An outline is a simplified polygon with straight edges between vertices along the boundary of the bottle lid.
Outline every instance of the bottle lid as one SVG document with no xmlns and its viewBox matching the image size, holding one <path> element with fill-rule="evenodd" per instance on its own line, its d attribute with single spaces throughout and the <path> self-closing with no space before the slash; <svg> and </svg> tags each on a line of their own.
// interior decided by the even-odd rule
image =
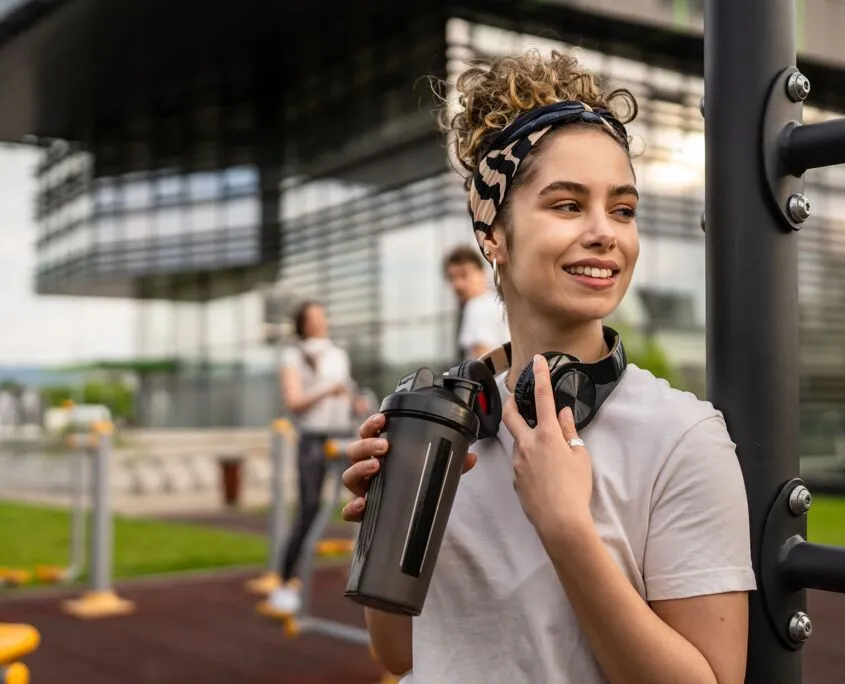
<svg viewBox="0 0 845 684">
<path fill-rule="evenodd" d="M 469 392 L 478 393 L 480 385 L 471 381 L 455 378 L 461 382 L 457 394 L 450 390 L 439 387 L 427 387 L 412 391 L 401 391 L 390 394 L 383 400 L 380 411 L 387 416 L 398 415 L 415 416 L 423 420 L 428 420 L 448 425 L 464 433 L 472 442 L 477 438 L 479 427 L 479 420 L 468 404 L 462 398 L 459 394 Z"/>
</svg>

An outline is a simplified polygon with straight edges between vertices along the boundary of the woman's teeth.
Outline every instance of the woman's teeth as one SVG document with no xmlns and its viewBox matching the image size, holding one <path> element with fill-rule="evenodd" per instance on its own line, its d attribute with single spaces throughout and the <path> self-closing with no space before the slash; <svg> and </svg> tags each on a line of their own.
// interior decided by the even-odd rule
<svg viewBox="0 0 845 684">
<path fill-rule="evenodd" d="M 578 266 L 571 267 L 565 267 L 563 270 L 572 274 L 579 275 L 583 275 L 595 278 L 609 278 L 613 276 L 613 271 L 609 269 L 604 269 L 592 267 Z"/>
</svg>

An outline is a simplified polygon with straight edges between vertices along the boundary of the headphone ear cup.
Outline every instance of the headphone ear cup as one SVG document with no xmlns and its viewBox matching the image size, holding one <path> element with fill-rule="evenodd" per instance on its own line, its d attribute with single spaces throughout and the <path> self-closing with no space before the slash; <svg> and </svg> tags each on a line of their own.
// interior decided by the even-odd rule
<svg viewBox="0 0 845 684">
<path fill-rule="evenodd" d="M 530 363 L 524 367 L 515 384 L 513 393 L 515 402 L 518 410 L 522 417 L 530 427 L 536 426 L 536 413 L 534 401 L 534 386 L 533 365 Z"/>
<path fill-rule="evenodd" d="M 481 390 L 477 397 L 473 410 L 479 421 L 479 428 L 478 439 L 483 439 L 495 436 L 498 432 L 499 425 L 501 421 L 502 409 L 501 397 L 495 377 L 484 363 L 476 360 L 469 360 L 461 363 L 454 372 L 458 377 L 477 382 L 481 385 Z"/>
</svg>

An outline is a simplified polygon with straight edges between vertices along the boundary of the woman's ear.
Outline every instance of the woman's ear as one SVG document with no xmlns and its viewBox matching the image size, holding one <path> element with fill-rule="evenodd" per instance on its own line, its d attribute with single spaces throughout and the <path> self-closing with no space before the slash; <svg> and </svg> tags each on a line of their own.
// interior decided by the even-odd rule
<svg viewBox="0 0 845 684">
<path fill-rule="evenodd" d="M 496 226 L 485 236 L 483 243 L 483 249 L 485 257 L 491 264 L 495 257 L 498 264 L 502 265 L 507 263 L 507 256 L 508 256 L 504 231 Z"/>
</svg>

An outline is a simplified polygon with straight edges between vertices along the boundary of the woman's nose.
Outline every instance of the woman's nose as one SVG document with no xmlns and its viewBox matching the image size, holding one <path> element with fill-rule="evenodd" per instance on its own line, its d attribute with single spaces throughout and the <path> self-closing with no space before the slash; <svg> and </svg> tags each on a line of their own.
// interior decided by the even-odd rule
<svg viewBox="0 0 845 684">
<path fill-rule="evenodd" d="M 583 236 L 583 243 L 585 247 L 600 248 L 607 249 L 616 242 L 615 230 L 611 222 L 603 210 L 600 212 L 595 212 L 589 219 L 589 224 Z"/>
</svg>

